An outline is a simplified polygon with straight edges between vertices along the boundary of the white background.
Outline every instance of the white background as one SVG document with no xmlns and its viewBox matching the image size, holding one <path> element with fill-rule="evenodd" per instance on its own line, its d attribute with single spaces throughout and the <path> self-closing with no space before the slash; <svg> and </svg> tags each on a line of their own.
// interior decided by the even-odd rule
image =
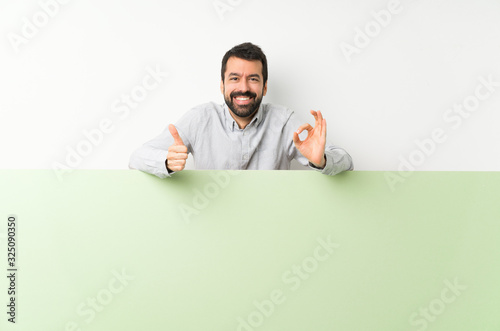
<svg viewBox="0 0 500 331">
<path fill-rule="evenodd" d="M 52 0 L 52 15 L 45 14 L 42 4 L 51 0 L 36 1 L 0 0 L 0 125 L 1 169 L 51 169 L 56 162 L 65 165 L 70 151 L 85 143 L 84 131 L 96 130 L 103 119 L 111 121 L 114 131 L 105 134 L 73 167 L 83 169 L 126 169 L 133 150 L 158 134 L 193 106 L 210 101 L 224 102 L 219 89 L 221 59 L 225 52 L 236 44 L 249 41 L 261 46 L 268 57 L 269 67 L 268 93 L 263 102 L 282 104 L 294 110 L 303 121 L 312 121 L 309 109 L 322 110 L 327 120 L 329 141 L 346 149 L 353 158 L 356 170 L 397 170 L 404 158 L 411 159 L 416 170 L 449 170 L 472 171 L 500 170 L 499 152 L 500 86 L 457 126 L 442 117 L 453 106 L 474 95 L 480 76 L 500 83 L 500 0 L 402 0 L 386 26 L 376 23 L 373 12 L 387 11 L 390 1 L 316 0 L 301 1 L 245 0 L 220 0 L 232 9 L 218 14 L 214 0 L 175 1 L 155 0 L 72 0 L 62 4 Z M 145 68 L 160 68 L 169 75 L 128 114 L 113 112 L 113 104 L 124 94 L 130 94 L 149 72 Z M 341 45 L 355 46 L 355 36 L 368 27 L 373 29 L 368 44 L 349 57 L 342 52 Z M 442 129 L 447 140 L 427 146 L 427 154 L 419 153 L 415 141 L 429 139 L 434 129 Z M 38 23 L 34 33 L 25 25 Z M 26 31 L 31 31 L 33 35 L 26 38 Z"/>
</svg>

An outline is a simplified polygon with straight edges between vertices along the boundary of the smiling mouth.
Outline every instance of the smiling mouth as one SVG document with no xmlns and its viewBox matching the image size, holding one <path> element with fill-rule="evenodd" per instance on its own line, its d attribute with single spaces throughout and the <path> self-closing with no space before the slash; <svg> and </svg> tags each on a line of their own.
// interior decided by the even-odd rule
<svg viewBox="0 0 500 331">
<path fill-rule="evenodd" d="M 236 104 L 241 105 L 246 105 L 250 103 L 253 98 L 246 96 L 237 96 L 239 97 L 234 97 L 233 100 L 234 100 Z"/>
</svg>

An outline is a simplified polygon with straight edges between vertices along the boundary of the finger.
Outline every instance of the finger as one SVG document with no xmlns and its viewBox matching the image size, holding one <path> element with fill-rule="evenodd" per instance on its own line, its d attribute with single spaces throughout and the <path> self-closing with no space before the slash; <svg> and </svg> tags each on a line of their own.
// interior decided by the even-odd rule
<svg viewBox="0 0 500 331">
<path fill-rule="evenodd" d="M 326 130 L 325 126 L 326 121 L 324 117 L 323 118 L 323 113 L 321 113 L 318 109 L 318 120 L 320 127 L 320 134 L 321 136 L 325 135 L 326 137 Z"/>
<path fill-rule="evenodd" d="M 296 132 L 298 134 L 302 133 L 305 130 L 309 131 L 309 132 L 313 130 L 313 127 L 308 123 L 304 123 L 306 124 L 302 124 Z"/>
<path fill-rule="evenodd" d="M 319 121 L 319 116 L 317 111 L 312 110 L 310 111 L 313 116 L 314 116 L 315 120 L 315 127 L 319 125 L 320 125 L 321 121 Z"/>
<path fill-rule="evenodd" d="M 181 153 L 186 153 L 187 155 L 188 149 L 185 145 L 184 145 L 172 145 L 168 148 L 168 152 Z"/>
<path fill-rule="evenodd" d="M 317 112 L 317 116 L 318 124 L 322 125 L 320 124 L 322 124 L 323 118 L 321 111 L 319 111 Z"/>
<path fill-rule="evenodd" d="M 318 122 L 320 135 L 323 135 L 324 127 L 323 128 L 324 120 L 323 116 L 321 112 L 322 111 L 319 111 L 317 112 L 318 116 Z"/>
<path fill-rule="evenodd" d="M 170 124 L 169 127 L 168 127 L 171 134 L 174 139 L 174 145 L 184 145 L 184 144 L 177 130 L 173 124 Z"/>
<path fill-rule="evenodd" d="M 168 166 L 168 170 L 169 168 L 170 170 L 175 172 L 183 170 L 186 167 L 183 165 L 171 165 L 169 162 Z"/>
<path fill-rule="evenodd" d="M 318 124 L 320 127 L 321 128 L 320 132 L 322 135 L 323 127 L 323 122 L 324 118 L 321 111 L 319 111 L 317 112 L 318 116 Z"/>
<path fill-rule="evenodd" d="M 186 153 L 169 153 L 169 155 L 167 157 L 168 160 L 186 160 L 188 158 L 188 154 Z"/>
<path fill-rule="evenodd" d="M 181 153 L 169 152 L 167 155 L 167 159 L 170 160 L 178 160 L 182 159 L 186 160 L 188 158 L 188 154 L 186 153 Z"/>
<path fill-rule="evenodd" d="M 186 162 L 185 160 L 168 160 L 168 165 L 173 167 L 178 166 L 185 166 Z"/>
<path fill-rule="evenodd" d="M 182 159 L 180 160 L 168 160 L 168 164 L 174 166 L 178 166 L 182 165 L 182 166 L 186 164 L 186 160 Z"/>
<path fill-rule="evenodd" d="M 324 139 L 326 139 L 327 132 L 327 128 L 326 119 L 323 119 L 322 131 L 321 134 Z"/>
<path fill-rule="evenodd" d="M 298 134 L 296 133 L 298 132 L 294 132 L 293 135 L 293 137 L 292 138 L 294 143 L 297 148 L 298 148 L 301 142 Z"/>
</svg>

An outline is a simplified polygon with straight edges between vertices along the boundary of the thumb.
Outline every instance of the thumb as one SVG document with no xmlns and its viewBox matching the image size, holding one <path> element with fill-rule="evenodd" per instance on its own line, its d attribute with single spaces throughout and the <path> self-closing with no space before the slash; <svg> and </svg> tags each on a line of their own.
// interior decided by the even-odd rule
<svg viewBox="0 0 500 331">
<path fill-rule="evenodd" d="M 184 145 L 184 144 L 177 130 L 173 124 L 170 124 L 169 127 L 168 127 L 171 134 L 174 139 L 174 145 Z"/>
<path fill-rule="evenodd" d="M 299 147 L 301 143 L 301 141 L 297 132 L 294 132 L 292 138 L 294 143 L 297 148 L 299 148 Z"/>
</svg>

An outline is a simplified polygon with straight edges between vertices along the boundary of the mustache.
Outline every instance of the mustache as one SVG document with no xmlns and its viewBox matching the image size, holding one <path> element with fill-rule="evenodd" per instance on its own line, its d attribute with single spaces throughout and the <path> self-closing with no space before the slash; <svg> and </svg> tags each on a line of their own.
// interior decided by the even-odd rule
<svg viewBox="0 0 500 331">
<path fill-rule="evenodd" d="M 245 97 L 256 98 L 257 94 L 250 91 L 243 92 L 239 91 L 240 92 L 232 92 L 230 95 L 231 98 L 233 98 L 241 96 Z"/>
</svg>

